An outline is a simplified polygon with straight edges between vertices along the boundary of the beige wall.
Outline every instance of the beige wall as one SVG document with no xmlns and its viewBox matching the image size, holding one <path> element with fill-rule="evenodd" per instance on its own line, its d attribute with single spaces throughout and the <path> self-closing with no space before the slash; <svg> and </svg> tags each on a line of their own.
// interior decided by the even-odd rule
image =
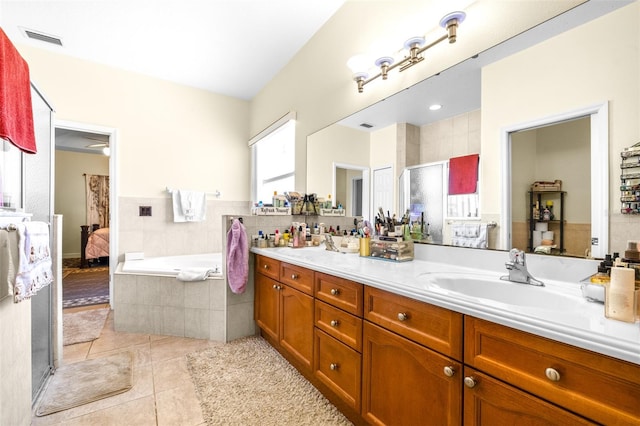
<svg viewBox="0 0 640 426">
<path fill-rule="evenodd" d="M 604 102 L 609 102 L 609 173 L 610 251 L 622 251 L 627 239 L 640 239 L 639 217 L 620 215 L 619 167 L 621 150 L 638 141 L 638 126 L 640 85 L 638 55 L 640 48 L 640 35 L 639 31 L 640 9 L 638 1 L 621 9 L 484 68 L 482 76 L 482 166 L 481 199 L 483 214 L 500 214 L 502 175 L 496 161 L 500 156 L 500 130 L 505 127 Z"/>
<path fill-rule="evenodd" d="M 27 425 L 31 423 L 31 384 L 32 380 L 31 363 L 31 301 L 27 300 L 15 305 L 11 296 L 0 301 L 0 340 L 1 344 L 0 363 L 0 375 L 2 383 L 0 387 L 0 425 Z"/>
<path fill-rule="evenodd" d="M 261 92 L 251 101 L 250 134 L 255 135 L 290 110 L 297 110 L 296 139 L 296 187 L 306 188 L 306 140 L 307 136 L 367 106 L 377 102 L 558 14 L 582 2 L 582 0 L 567 0 L 560 2 L 478 0 L 466 8 L 469 2 L 403 1 L 370 2 L 348 1 Z M 458 42 L 452 45 L 444 43 L 429 51 L 429 60 L 402 73 L 395 73 L 386 81 L 376 81 L 366 86 L 363 94 L 358 94 L 346 62 L 355 54 L 366 51 L 375 42 L 396 40 L 398 47 L 409 37 L 408 33 L 431 31 L 427 40 L 433 40 L 442 34 L 437 22 L 443 15 L 460 8 L 464 9 L 469 16 L 458 32 Z"/>
<path fill-rule="evenodd" d="M 167 197 L 166 186 L 206 191 L 222 190 L 225 200 L 249 200 L 248 102 L 89 62 L 21 45 L 16 45 L 29 64 L 32 78 L 55 106 L 57 119 L 117 128 L 117 170 L 119 182 L 119 196 Z"/>
<path fill-rule="evenodd" d="M 109 175 L 109 157 L 102 155 L 56 150 L 55 155 L 55 204 L 54 209 L 55 213 L 63 215 L 63 232 L 62 249 L 64 258 L 80 258 L 80 240 L 81 225 L 86 225 L 86 213 L 85 174 Z"/>
<path fill-rule="evenodd" d="M 591 203 L 590 182 L 590 121 L 588 117 L 555 125 L 512 134 L 512 143 L 512 165 L 513 174 L 512 183 L 512 221 L 524 221 L 528 215 L 528 192 L 533 181 L 553 181 L 557 179 L 562 180 L 562 189 L 567 192 L 565 199 L 564 217 L 567 222 L 589 224 L 591 223 L 590 207 Z M 554 202 L 554 209 L 559 209 L 559 202 Z M 558 218 L 560 213 L 554 210 Z"/>
<path fill-rule="evenodd" d="M 307 160 L 306 164 L 308 192 L 315 193 L 320 197 L 326 198 L 328 194 L 332 194 L 332 198 L 335 204 L 336 196 L 333 192 L 333 163 L 363 167 L 369 167 L 369 154 L 370 148 L 369 133 L 338 125 L 334 125 L 309 136 L 307 143 Z"/>
</svg>

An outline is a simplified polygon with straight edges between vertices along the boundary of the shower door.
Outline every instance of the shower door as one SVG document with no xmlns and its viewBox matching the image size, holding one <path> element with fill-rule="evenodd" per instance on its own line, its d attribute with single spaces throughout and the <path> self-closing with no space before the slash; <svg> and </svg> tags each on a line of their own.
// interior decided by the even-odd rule
<svg viewBox="0 0 640 426">
<path fill-rule="evenodd" d="M 32 86 L 32 97 L 35 133 L 37 146 L 37 154 L 24 155 L 25 159 L 24 186 L 25 212 L 33 214 L 31 220 L 45 222 L 51 224 L 53 219 L 52 174 L 52 110 L 49 105 L 36 89 Z M 40 290 L 31 300 L 31 310 L 32 400 L 35 400 L 51 370 L 53 354 L 52 331 L 52 288 L 54 283 Z"/>
</svg>

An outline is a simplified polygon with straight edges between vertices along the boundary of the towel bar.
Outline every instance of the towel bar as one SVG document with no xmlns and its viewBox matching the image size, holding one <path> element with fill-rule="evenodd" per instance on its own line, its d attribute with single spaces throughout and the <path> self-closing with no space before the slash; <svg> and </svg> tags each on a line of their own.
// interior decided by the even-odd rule
<svg viewBox="0 0 640 426">
<path fill-rule="evenodd" d="M 216 192 L 205 192 L 206 196 L 207 195 L 215 196 L 216 198 L 220 198 L 222 194 L 221 193 L 219 190 L 214 191 Z M 174 194 L 173 193 L 175 190 L 169 187 L 166 187 L 166 191 L 170 194 Z"/>
</svg>

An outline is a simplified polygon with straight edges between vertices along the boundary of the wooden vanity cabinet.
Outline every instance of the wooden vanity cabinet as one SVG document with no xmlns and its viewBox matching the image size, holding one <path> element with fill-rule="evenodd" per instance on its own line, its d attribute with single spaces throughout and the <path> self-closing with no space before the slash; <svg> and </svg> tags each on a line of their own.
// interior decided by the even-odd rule
<svg viewBox="0 0 640 426">
<path fill-rule="evenodd" d="M 254 317 L 264 337 L 277 347 L 284 351 L 298 363 L 301 368 L 311 371 L 313 363 L 313 342 L 314 300 L 312 295 L 299 290 L 305 288 L 304 282 L 313 282 L 313 271 L 304 268 L 296 267 L 292 269 L 289 265 L 261 256 L 257 256 L 256 260 Z M 297 277 L 292 279 L 289 274 L 287 279 L 275 280 L 273 276 L 281 277 L 283 271 L 288 274 L 294 270 Z"/>
<path fill-rule="evenodd" d="M 464 395 L 464 410 L 463 417 L 465 426 L 486 425 L 560 425 L 566 426 L 595 424 L 585 419 L 518 389 L 471 368 L 465 367 L 464 373 L 465 379 Z"/>
<path fill-rule="evenodd" d="M 362 392 L 362 415 L 368 423 L 379 425 L 419 425 L 423 424 L 444 425 L 461 425 L 462 416 L 462 364 L 414 342 L 369 322 L 364 322 Z M 449 376 L 446 371 L 451 371 Z"/>
<path fill-rule="evenodd" d="M 462 315 L 408 298 L 371 287 L 365 287 L 363 339 L 362 416 L 370 424 L 403 425 L 433 424 L 442 425 L 460 425 L 462 420 L 462 363 L 452 357 L 462 358 Z"/>
<path fill-rule="evenodd" d="M 346 404 L 356 412 L 360 412 L 361 403 L 362 345 L 362 303 L 363 285 L 347 280 L 329 275 L 316 272 L 315 277 L 315 344 L 314 371 L 315 377 L 330 389 Z"/>
<path fill-rule="evenodd" d="M 465 316 L 465 364 L 583 417 L 600 424 L 640 425 L 640 366 L 487 321 Z M 507 406 L 496 394 L 494 406 Z M 490 395 L 484 395 L 487 400 Z"/>
</svg>

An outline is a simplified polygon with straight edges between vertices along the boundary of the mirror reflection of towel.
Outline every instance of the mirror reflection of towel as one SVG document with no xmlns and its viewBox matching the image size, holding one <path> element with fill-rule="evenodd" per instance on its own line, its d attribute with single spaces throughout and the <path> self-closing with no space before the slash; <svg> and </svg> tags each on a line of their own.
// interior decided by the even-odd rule
<svg viewBox="0 0 640 426">
<path fill-rule="evenodd" d="M 466 223 L 464 224 L 453 224 L 451 227 L 451 232 L 452 236 L 451 243 L 454 246 L 480 248 L 488 248 L 487 228 L 487 224 L 479 223 Z"/>
<path fill-rule="evenodd" d="M 471 194 L 477 192 L 478 171 L 479 159 L 479 154 L 472 154 L 466 156 L 450 158 L 449 163 L 449 195 Z"/>
</svg>

